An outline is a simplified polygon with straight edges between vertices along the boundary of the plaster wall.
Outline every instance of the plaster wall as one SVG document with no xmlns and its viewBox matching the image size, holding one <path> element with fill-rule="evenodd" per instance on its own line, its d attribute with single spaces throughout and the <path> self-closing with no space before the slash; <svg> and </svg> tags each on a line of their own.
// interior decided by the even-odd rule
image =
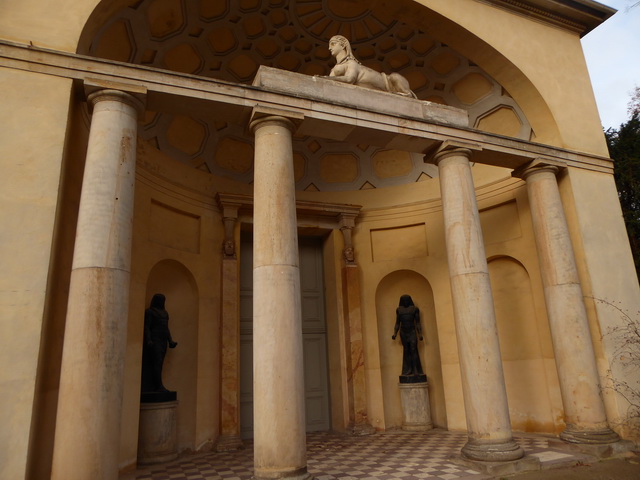
<svg viewBox="0 0 640 480">
<path fill-rule="evenodd" d="M 428 28 L 458 51 L 479 65 L 501 84 L 523 109 L 534 130 L 538 142 L 607 156 L 607 150 L 581 45 L 579 35 L 475 0 L 464 0 L 453 2 L 442 2 L 435 0 L 415 0 L 443 17 L 447 20 L 433 18 L 427 13 L 412 12 L 415 24 L 424 20 Z M 449 28 L 449 21 L 462 27 L 462 31 Z M 409 5 L 415 2 L 400 2 Z"/>
<path fill-rule="evenodd" d="M 476 0 L 461 0 L 454 2 L 441 2 L 434 0 L 405 0 L 398 2 L 383 2 L 384 7 L 395 13 L 408 24 L 426 29 L 480 66 L 503 86 L 522 108 L 533 128 L 536 140 L 543 143 L 606 155 L 606 148 L 578 35 Z M 125 0 L 102 2 L 91 0 L 57 2 L 30 0 L 6 0 L 0 7 L 0 37 L 14 41 L 71 52 L 75 52 L 84 28 L 85 35 L 95 31 L 117 10 L 133 2 Z"/>
<path fill-rule="evenodd" d="M 399 187 L 344 193 L 335 192 L 329 196 L 334 201 L 363 205 L 362 214 L 354 230 L 353 239 L 361 275 L 365 353 L 370 422 L 378 429 L 398 428 L 401 424 L 399 395 L 392 379 L 399 374 L 401 358 L 390 340 L 399 294 L 397 289 L 410 291 L 423 310 L 423 328 L 434 325 L 422 350 L 423 365 L 429 377 L 433 420 L 436 425 L 456 430 L 466 430 L 466 424 L 446 256 L 438 180 L 429 180 Z M 556 432 L 563 428 L 563 412 L 545 308 L 525 187 L 523 182 L 511 178 L 507 170 L 477 165 L 472 169 L 476 184 L 485 244 L 490 263 L 505 373 L 514 430 Z M 321 200 L 329 197 L 323 193 L 298 192 L 298 198 Z"/>
<path fill-rule="evenodd" d="M 6 309 L 0 329 L 2 365 L 12 365 L 2 375 L 0 477 L 23 478 L 27 469 L 29 438 L 52 436 L 55 412 L 50 411 L 33 426 L 37 402 L 56 397 L 54 385 L 37 400 L 37 384 L 48 370 L 37 367 L 44 359 L 57 358 L 51 345 L 60 345 L 64 327 L 60 322 L 43 338 L 50 317 L 63 318 L 66 298 L 53 298 L 52 291 L 65 295 L 65 273 L 73 242 L 74 218 L 81 164 L 70 167 L 71 184 L 61 193 L 60 186 L 68 132 L 73 132 L 74 158 L 81 158 L 86 138 L 80 127 L 68 130 L 73 93 L 71 80 L 0 67 L 0 80 L 3 85 L 0 140 L 4 169 L 0 187 L 2 199 L 2 306 Z M 223 223 L 214 201 L 216 191 L 252 194 L 252 186 L 233 182 L 181 165 L 140 141 L 135 205 L 134 236 L 120 467 L 129 468 L 135 463 L 143 312 L 152 293 L 166 285 L 197 301 L 168 305 L 180 347 L 168 355 L 168 385 L 174 379 L 184 394 L 179 449 L 205 449 L 215 441 L 219 420 L 219 371 L 220 249 Z M 356 204 L 365 207 L 353 235 L 361 276 L 363 323 L 370 423 L 379 429 L 394 427 L 399 406 L 383 380 L 383 366 L 397 364 L 396 353 L 381 346 L 381 332 L 394 321 L 379 314 L 375 294 L 384 277 L 407 270 L 426 280 L 432 291 L 442 376 L 442 396 L 434 395 L 434 419 L 452 429 L 465 429 L 465 423 L 437 181 L 427 180 L 416 184 L 352 192 L 298 192 L 298 199 Z M 539 142 L 607 155 L 577 35 L 470 0 L 443 2 L 419 0 L 439 15 L 424 11 L 414 19 L 480 65 L 507 89 L 527 115 Z M 524 183 L 510 178 L 510 171 L 477 165 L 474 171 L 488 258 L 494 259 L 499 325 L 512 419 L 515 430 L 556 431 L 562 426 L 559 397 Z M 639 296 L 612 175 L 573 169 L 559 182 L 576 252 L 603 383 L 616 347 L 601 335 L 624 322 L 615 305 L 632 314 L 640 310 Z M 88 18 L 98 1 L 55 2 L 5 0 L 0 6 L 0 38 L 73 52 Z M 345 355 L 340 283 L 341 239 L 334 231 L 325 242 L 325 273 L 329 279 L 327 301 L 330 350 L 341 359 Z M 344 392 L 346 381 L 340 363 L 330 360 L 333 423 L 339 427 L 348 417 Z M 622 418 L 626 406 L 620 397 L 606 395 L 607 414 L 615 421 Z M 524 370 L 535 385 L 538 401 L 531 410 L 524 401 L 531 389 L 517 375 Z M 512 275 L 527 284 L 512 300 L 505 279 Z M 516 353 L 523 332 L 537 335 L 537 344 Z M 96 26 L 124 2 L 112 2 L 88 27 Z M 526 326 L 499 313 L 515 311 L 528 314 Z M 174 220 L 188 228 L 199 227 L 183 238 L 171 226 Z M 174 378 L 177 370 L 189 372 L 187 379 Z M 393 236 L 394 228 L 409 235 Z M 179 283 L 168 279 L 176 273 Z"/>
<path fill-rule="evenodd" d="M 179 346 L 167 352 L 163 377 L 167 387 L 178 392 L 178 451 L 209 450 L 218 436 L 220 416 L 220 301 L 221 248 L 223 239 L 223 225 L 209 176 L 171 160 L 144 142 L 139 143 L 134 222 L 131 285 L 121 440 L 120 466 L 123 471 L 135 466 L 137 450 L 141 362 L 144 313 L 154 292 L 166 294 L 172 336 Z"/>
<path fill-rule="evenodd" d="M 0 383 L 4 393 L 0 402 L 0 421 L 3 426 L 0 436 L 0 443 L 3 447 L 0 456 L 0 478 L 24 478 L 26 471 L 27 452 L 34 415 L 34 404 L 40 352 L 42 343 L 43 323 L 51 309 L 51 299 L 47 295 L 53 280 L 48 274 L 53 261 L 51 257 L 56 237 L 55 230 L 58 208 L 59 190 L 67 130 L 71 87 L 70 81 L 0 67 L 0 82 L 3 86 L 3 105 L 0 111 L 0 153 L 3 169 L 0 185 L 2 232 L 0 236 L 2 274 L 0 278 L 0 304 L 3 312 L 0 327 L 0 336 L 3 340 L 0 356 L 2 367 Z"/>
<path fill-rule="evenodd" d="M 629 402 L 611 388 L 613 378 L 624 378 L 635 391 L 640 387 L 640 376 L 636 365 L 625 365 L 631 350 L 621 347 L 626 339 L 636 337 L 627 328 L 637 325 L 640 308 L 640 292 L 613 177 L 609 175 L 570 168 L 562 178 L 560 184 L 562 199 L 568 219 L 573 246 L 576 253 L 578 270 L 590 325 L 604 395 L 607 417 L 620 434 L 627 437 L 638 436 L 638 421 L 628 418 Z"/>
</svg>

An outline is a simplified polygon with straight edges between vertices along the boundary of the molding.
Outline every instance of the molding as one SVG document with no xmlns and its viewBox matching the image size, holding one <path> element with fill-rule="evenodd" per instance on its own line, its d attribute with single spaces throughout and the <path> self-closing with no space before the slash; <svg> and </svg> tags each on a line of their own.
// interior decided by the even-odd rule
<svg viewBox="0 0 640 480">
<path fill-rule="evenodd" d="M 605 21 L 616 13 L 615 9 L 591 0 L 477 0 L 491 5 L 533 18 L 579 33 L 581 37 L 585 35 Z"/>
<path fill-rule="evenodd" d="M 379 147 L 425 154 L 446 141 L 477 144 L 482 150 L 474 153 L 473 162 L 514 169 L 541 157 L 566 163 L 568 167 L 585 169 L 609 174 L 613 174 L 613 161 L 605 157 L 488 133 L 466 127 L 454 126 L 422 119 L 402 117 L 378 111 L 374 103 L 367 109 L 350 107 L 345 104 L 335 105 L 329 100 L 320 100 L 207 78 L 99 59 L 63 52 L 38 48 L 0 40 L 0 62 L 4 67 L 82 81 L 88 78 L 142 86 L 147 88 L 147 108 L 152 111 L 191 115 L 206 115 L 225 121 L 247 126 L 252 111 L 257 105 L 297 111 L 305 116 L 299 130 L 301 134 L 358 143 L 365 139 L 371 144 Z M 309 75 L 295 74 L 300 82 L 315 82 Z"/>
<path fill-rule="evenodd" d="M 359 216 L 362 206 L 356 205 L 296 200 L 296 210 L 299 226 L 309 225 L 309 223 L 316 224 L 319 226 L 326 226 L 333 229 L 338 229 L 343 225 L 345 217 L 352 219 L 354 221 Z M 235 209 L 238 213 L 243 214 L 252 218 L 254 202 L 253 196 L 247 195 L 221 192 L 216 195 L 216 199 L 222 211 L 228 208 Z"/>
</svg>

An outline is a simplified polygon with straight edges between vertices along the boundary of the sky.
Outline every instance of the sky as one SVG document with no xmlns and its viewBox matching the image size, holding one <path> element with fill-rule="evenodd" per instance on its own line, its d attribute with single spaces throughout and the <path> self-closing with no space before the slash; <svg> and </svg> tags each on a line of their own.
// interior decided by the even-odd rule
<svg viewBox="0 0 640 480">
<path fill-rule="evenodd" d="M 582 38 L 582 44 L 593 87 L 603 128 L 617 128 L 629 119 L 627 108 L 632 92 L 636 86 L 640 87 L 640 5 L 630 8 L 639 0 L 599 0 L 604 4 L 618 10 L 616 14 Z"/>
</svg>

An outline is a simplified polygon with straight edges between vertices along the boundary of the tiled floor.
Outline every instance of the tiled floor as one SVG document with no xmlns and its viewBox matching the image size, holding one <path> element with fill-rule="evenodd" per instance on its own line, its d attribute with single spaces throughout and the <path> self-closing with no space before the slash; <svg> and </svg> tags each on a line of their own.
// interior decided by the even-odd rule
<svg viewBox="0 0 640 480">
<path fill-rule="evenodd" d="M 468 468 L 457 465 L 450 460 L 453 456 L 458 455 L 467 438 L 466 434 L 435 429 L 427 432 L 390 432 L 358 437 L 327 433 L 312 433 L 307 436 L 307 452 L 308 471 L 319 480 L 412 480 L 416 479 L 449 480 L 459 479 L 480 480 L 491 478 Z M 121 480 L 251 480 L 253 469 L 253 450 L 251 441 L 246 441 L 246 449 L 232 452 L 202 454 L 183 457 L 173 462 L 146 468 L 126 476 Z M 545 464 L 572 459 L 573 455 L 550 447 L 547 437 L 529 435 L 514 437 L 529 455 L 535 455 Z"/>
</svg>

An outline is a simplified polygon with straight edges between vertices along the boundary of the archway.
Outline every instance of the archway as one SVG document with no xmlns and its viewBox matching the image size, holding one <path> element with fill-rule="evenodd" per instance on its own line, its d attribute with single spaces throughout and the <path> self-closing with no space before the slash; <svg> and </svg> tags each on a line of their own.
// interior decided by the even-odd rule
<svg viewBox="0 0 640 480">
<path fill-rule="evenodd" d="M 422 365 L 428 379 L 432 421 L 435 426 L 446 428 L 447 422 L 440 354 L 440 349 L 433 294 L 430 284 L 423 276 L 416 272 L 408 270 L 401 270 L 390 273 L 381 280 L 376 291 L 376 312 L 378 320 L 378 336 L 380 352 L 380 365 L 382 381 L 385 423 L 386 428 L 396 428 L 402 425 L 403 417 L 398 386 L 398 377 L 402 368 L 402 346 L 399 340 L 393 341 L 391 337 L 395 322 L 395 312 L 401 295 L 409 294 L 420 311 L 424 341 L 418 343 Z"/>
</svg>

